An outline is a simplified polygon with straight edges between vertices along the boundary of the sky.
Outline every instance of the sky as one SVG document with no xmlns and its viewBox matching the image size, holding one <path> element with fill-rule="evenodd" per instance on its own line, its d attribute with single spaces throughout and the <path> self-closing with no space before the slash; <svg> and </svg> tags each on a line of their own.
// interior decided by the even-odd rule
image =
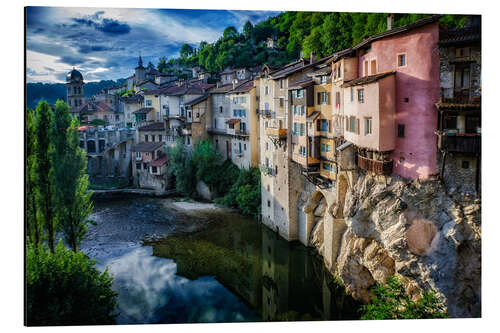
<svg viewBox="0 0 500 333">
<path fill-rule="evenodd" d="M 150 61 L 156 65 L 159 57 L 164 56 L 168 58 L 177 57 L 181 44 L 188 43 L 195 47 L 202 41 L 213 42 L 219 38 L 226 27 L 232 25 L 240 31 L 248 19 L 254 24 L 280 13 L 269 11 L 216 10 L 164 9 L 86 8 L 55 7 L 27 7 L 26 18 L 26 74 L 27 82 L 65 82 L 65 75 L 74 67 L 81 71 L 86 82 L 107 79 L 125 78 L 133 74 L 140 52 L 145 66 Z"/>
</svg>

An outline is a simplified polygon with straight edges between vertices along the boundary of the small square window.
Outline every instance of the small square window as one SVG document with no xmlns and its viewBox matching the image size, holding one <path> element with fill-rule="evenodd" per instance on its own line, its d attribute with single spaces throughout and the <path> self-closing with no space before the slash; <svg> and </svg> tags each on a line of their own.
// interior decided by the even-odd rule
<svg viewBox="0 0 500 333">
<path fill-rule="evenodd" d="M 465 160 L 463 160 L 462 163 L 462 168 L 465 169 L 469 169 L 470 163 L 469 165 L 469 161 Z"/>
<path fill-rule="evenodd" d="M 409 98 L 408 97 L 404 99 L 404 102 L 407 103 L 409 102 Z"/>
<path fill-rule="evenodd" d="M 398 55 L 398 65 L 399 67 L 403 67 L 406 66 L 406 55 L 404 54 L 400 54 L 402 55 Z"/>
</svg>

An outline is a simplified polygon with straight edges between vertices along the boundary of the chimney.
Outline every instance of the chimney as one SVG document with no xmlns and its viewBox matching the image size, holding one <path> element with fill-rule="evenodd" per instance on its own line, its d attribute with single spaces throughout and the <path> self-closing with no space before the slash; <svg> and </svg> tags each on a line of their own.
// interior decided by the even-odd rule
<svg viewBox="0 0 500 333">
<path fill-rule="evenodd" d="M 393 29 L 394 27 L 394 14 L 392 13 L 390 14 L 388 14 L 387 19 L 387 29 L 388 31 Z"/>
</svg>

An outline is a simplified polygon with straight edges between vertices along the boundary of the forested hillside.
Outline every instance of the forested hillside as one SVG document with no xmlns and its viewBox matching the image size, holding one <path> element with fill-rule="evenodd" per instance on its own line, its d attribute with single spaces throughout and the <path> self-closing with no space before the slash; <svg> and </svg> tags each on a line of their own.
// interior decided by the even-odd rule
<svg viewBox="0 0 500 333">
<path fill-rule="evenodd" d="M 180 57 L 174 61 L 186 65 L 199 65 L 211 72 L 221 71 L 227 67 L 243 67 L 259 65 L 266 63 L 274 65 L 285 64 L 298 59 L 302 50 L 304 57 L 308 57 L 311 51 L 316 55 L 323 57 L 351 46 L 361 41 L 366 37 L 386 30 L 387 14 L 379 13 L 345 13 L 323 12 L 285 12 L 254 25 L 248 22 L 244 25 L 243 31 L 239 32 L 232 26 L 226 28 L 222 36 L 215 43 L 200 42 L 197 48 L 185 43 L 180 50 Z M 395 26 L 403 26 L 431 14 L 395 14 Z M 440 22 L 449 27 L 455 27 L 464 26 L 467 17 L 459 15 L 443 15 Z M 277 40 L 277 48 L 273 49 L 265 47 L 268 36 Z"/>
<path fill-rule="evenodd" d="M 50 103 L 55 103 L 58 98 L 66 101 L 66 83 L 28 83 L 26 87 L 26 99 L 27 107 L 34 109 L 39 101 L 43 99 Z M 123 83 L 125 79 L 120 79 L 116 81 L 112 80 L 102 80 L 98 82 L 86 82 L 84 86 L 84 94 L 88 97 L 94 95 L 104 88 Z"/>
</svg>

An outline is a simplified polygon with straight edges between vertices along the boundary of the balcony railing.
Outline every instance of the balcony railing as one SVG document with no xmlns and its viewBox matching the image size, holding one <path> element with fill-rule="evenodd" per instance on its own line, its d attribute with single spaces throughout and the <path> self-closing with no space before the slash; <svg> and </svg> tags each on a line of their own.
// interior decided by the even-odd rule
<svg viewBox="0 0 500 333">
<path fill-rule="evenodd" d="M 275 175 L 275 172 L 273 168 L 263 165 L 261 165 L 260 168 L 260 170 L 263 174 L 273 176 Z"/>
<path fill-rule="evenodd" d="M 276 115 L 276 113 L 271 111 L 272 110 L 260 110 L 260 115 L 261 113 L 262 117 L 266 118 L 275 119 Z"/>
<path fill-rule="evenodd" d="M 446 135 L 442 136 L 441 146 L 440 148 L 450 152 L 462 153 L 481 154 L 481 136 L 476 135 L 472 134 L 473 135 L 460 135 L 450 136 Z"/>
<path fill-rule="evenodd" d="M 266 134 L 269 136 L 277 137 L 280 139 L 286 139 L 287 133 L 287 129 L 281 128 L 282 129 L 268 127 L 266 130 Z"/>
<path fill-rule="evenodd" d="M 455 90 L 453 93 L 453 97 L 451 98 L 442 98 L 442 102 L 444 103 L 457 104 L 481 104 L 481 96 L 471 96 L 469 92 L 469 90 Z"/>
<path fill-rule="evenodd" d="M 364 170 L 372 172 L 379 175 L 391 175 L 392 173 L 393 165 L 393 161 L 379 161 L 363 157 L 363 156 L 358 155 L 357 158 L 357 163 L 358 167 Z"/>
<path fill-rule="evenodd" d="M 246 136 L 248 136 L 248 132 L 247 130 L 235 129 L 234 132 L 235 135 Z"/>
</svg>

